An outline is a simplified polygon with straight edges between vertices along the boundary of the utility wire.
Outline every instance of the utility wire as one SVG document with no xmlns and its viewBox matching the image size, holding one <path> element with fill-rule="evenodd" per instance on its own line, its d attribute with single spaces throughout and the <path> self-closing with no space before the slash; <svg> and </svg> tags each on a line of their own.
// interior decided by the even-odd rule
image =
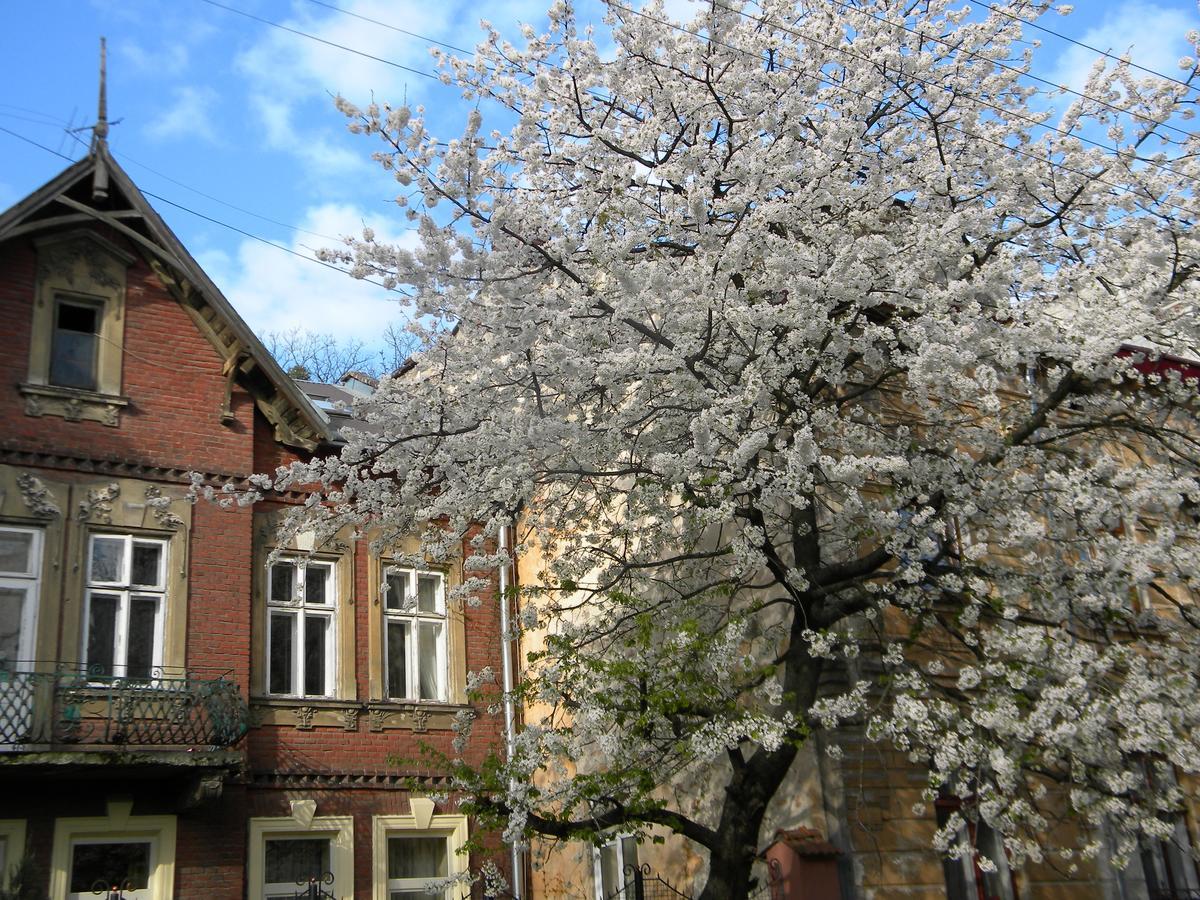
<svg viewBox="0 0 1200 900">
<path fill-rule="evenodd" d="M 961 127 L 948 123 L 947 126 L 971 138 L 995 145 L 1015 154 L 1040 162 L 1070 173 L 1093 179 L 1117 191 L 1127 193 L 1131 192 L 1131 188 L 1104 179 L 1091 173 L 1073 168 L 1016 148 L 1002 142 L 972 134 Z M 1030 124 L 1058 134 L 1063 137 L 1096 147 L 1109 156 L 1121 159 L 1121 154 L 1104 144 L 1081 135 L 1075 134 L 1055 126 L 1049 125 L 1034 118 L 996 105 L 974 95 L 964 95 L 986 107 L 1003 114 L 1017 118 Z M 668 26 L 702 40 L 711 40 L 705 36 L 671 22 L 656 18 L 640 11 L 621 6 L 613 0 L 610 4 L 616 8 L 640 16 L 656 23 Z M 375 24 L 438 43 L 441 42 L 400 29 L 386 23 L 364 17 L 319 0 L 310 1 L 339 12 L 369 21 Z M 1131 158 L 1176 176 L 1190 181 L 1190 177 L 1156 161 L 1135 155 Z M 848 91 L 869 100 L 876 99 L 818 75 L 818 79 L 831 88 Z M 1165 126 L 1190 137 L 1190 133 L 1165 123 L 1160 123 L 1132 113 L 1124 113 L 1136 118 L 1140 118 L 1156 126 Z M 714 5 L 752 20 L 755 18 L 748 13 L 725 6 L 717 0 L 712 0 Z M 1073 91 L 1069 91 L 1081 97 L 1122 112 L 1116 107 L 1101 100 Z M 1178 203 L 1171 203 L 1170 207 L 1198 216 L 1200 212 Z M 988 61 L 1009 69 L 1023 76 L 1028 75 L 1024 70 L 982 57 Z M 752 55 L 747 50 L 713 40 L 716 44 L 746 55 Z M 913 77 L 913 81 L 927 87 L 939 87 L 925 80 Z M 842 51 L 837 45 L 824 44 L 818 40 L 814 42 L 834 51 Z M 589 89 L 587 93 L 605 102 L 611 100 Z M 781 29 L 798 37 L 806 37 L 781 25 Z M 566 70 L 552 63 L 546 63 L 549 67 L 562 71 Z M 844 7 L 848 6 L 845 0 L 831 0 Z M 893 24 L 870 13 L 866 13 L 886 24 Z M 869 58 L 847 51 L 854 56 L 869 62 Z M 1035 76 L 1031 76 L 1036 80 L 1053 85 L 1053 83 Z M 906 26 L 899 26 L 914 34 L 919 34 Z M 949 47 L 948 42 L 928 36 Z M 462 49 L 443 44 L 461 52 L 469 52 Z M 799 71 L 791 67 L 781 66 L 781 68 L 793 71 Z M 977 57 L 981 54 L 971 53 Z M 205 0 L 206 3 L 214 0 Z M 351 49 L 350 52 L 358 52 Z"/>
<path fill-rule="evenodd" d="M 1044 26 L 1037 22 L 1026 19 L 992 5 L 984 0 L 983 6 L 996 13 L 1072 44 L 1091 51 L 1116 62 L 1127 62 L 1120 57 L 1113 54 Z M 1196 91 L 1200 89 L 1195 85 L 1154 69 L 1128 61 L 1130 67 L 1151 75 L 1187 88 L 1192 91 Z"/>
<path fill-rule="evenodd" d="M 6 133 L 26 143 L 39 148 L 71 163 L 76 162 L 71 157 L 7 128 L 0 126 L 0 132 Z"/>
<path fill-rule="evenodd" d="M 418 69 L 341 44 L 272 20 L 267 19 L 213 0 L 200 0 L 207 4 L 243 16 L 252 20 L 322 44 L 332 47 L 414 74 L 424 77 L 447 86 L 453 86 L 453 82 L 436 73 Z M 407 34 L 414 33 L 330 5 L 328 8 Z M 492 150 L 496 148 L 481 145 L 480 149 Z M 445 142 L 435 142 L 440 146 L 447 146 Z M 423 36 L 424 40 L 435 40 Z M 471 53 L 464 50 L 460 48 L 460 52 Z M 322 7 L 328 5 L 321 2 Z"/>
<path fill-rule="evenodd" d="M 441 77 L 435 74 L 418 69 L 341 44 L 320 37 L 300 30 L 221 3 L 216 0 L 200 0 L 210 5 L 261 23 L 320 43 L 332 47 L 420 76 L 441 82 Z"/>
<path fill-rule="evenodd" d="M 171 183 L 228 208 L 268 223 L 296 232 L 331 241 L 338 242 L 339 238 L 306 229 L 299 226 L 280 221 L 234 204 L 212 195 L 161 172 L 135 159 L 122 151 L 110 150 L 117 156 Z M 87 143 L 72 131 L 68 130 L 67 134 L 87 150 Z"/>
<path fill-rule="evenodd" d="M 957 131 L 969 138 L 994 145 L 1012 153 L 1082 177 L 1088 178 L 1122 193 L 1133 193 L 1133 188 L 1109 181 L 1093 173 L 1071 167 L 996 140 L 972 133 L 963 127 L 947 122 L 944 127 Z M 758 59 L 757 55 L 743 48 L 724 43 L 708 35 L 704 35 L 673 22 L 657 18 L 641 11 L 620 5 L 616 0 L 608 0 L 611 7 L 646 19 L 692 36 L 700 40 L 741 53 L 751 58 Z M 883 102 L 879 99 L 828 79 L 818 71 L 814 77 L 828 87 L 849 92 L 874 103 Z M 1121 159 L 1119 155 L 1100 144 L 1049 126 L 1044 126 L 1079 141 L 1095 144 L 1105 150 L 1106 154 Z M 1166 206 L 1186 212 L 1200 219 L 1200 211 L 1176 202 L 1168 202 Z M 813 75 L 790 66 L 779 65 L 780 70 Z M 913 77 L 914 82 L 929 86 L 927 82 Z M 1180 177 L 1185 177 L 1168 168 L 1167 170 Z M 1135 157 L 1140 160 L 1152 164 L 1154 162 Z M 971 97 L 987 106 L 985 101 Z"/>
<path fill-rule="evenodd" d="M 138 189 L 145 195 L 194 216 L 276 249 L 344 275 L 349 275 L 344 269 L 316 257 L 308 255 L 198 211 L 145 189 Z M 0 125 L 0 131 L 71 163 L 75 162 L 72 158 L 41 143 Z M 404 294 L 404 292 L 368 278 L 359 279 L 393 292 Z"/>
<path fill-rule="evenodd" d="M 126 154 L 117 152 L 118 156 L 169 182 L 228 208 L 271 224 L 288 229 L 294 232 L 331 241 L 338 242 L 339 238 L 310 230 L 299 226 L 283 222 L 223 200 L 176 179 L 130 157 Z"/>
<path fill-rule="evenodd" d="M 301 259 L 315 263 L 343 275 L 349 275 L 346 271 L 335 265 L 313 256 L 309 256 L 296 250 L 257 235 L 173 201 L 147 190 L 142 190 L 143 194 L 175 208 L 216 225 L 226 228 L 246 237 L 288 253 Z M 383 284 L 368 278 L 359 279 L 390 291 L 404 294 L 405 292 L 392 288 L 388 288 Z"/>
<path fill-rule="evenodd" d="M 998 59 L 993 59 L 976 51 L 959 47 L 944 38 L 925 33 L 865 9 L 853 6 L 848 0 L 826 0 L 846 10 L 865 15 L 884 25 L 900 29 L 919 38 L 934 41 L 954 52 L 960 52 L 1006 71 L 1010 71 L 1023 77 L 1096 104 L 1110 110 L 1143 122 L 1164 127 L 1176 132 L 1189 139 L 1193 133 L 1166 123 L 1159 123 L 1147 117 L 1125 110 L 1107 101 L 1055 83 L 1022 68 Z M 755 17 L 743 10 L 734 9 L 716 0 L 712 0 L 714 6 L 747 18 L 753 21 Z M 781 29 L 798 37 L 804 37 L 780 24 Z M 749 0 L 762 9 L 761 5 L 755 0 Z M 814 43 L 830 48 L 829 44 Z M 1047 95 L 1045 91 L 1038 92 Z"/>
<path fill-rule="evenodd" d="M 43 118 L 36 118 L 16 113 L 0 111 L 0 117 L 8 118 L 27 122 L 40 125 L 54 127 L 56 130 L 64 127 L 62 123 L 48 120 Z"/>
<path fill-rule="evenodd" d="M 1106 154 L 1119 159 L 1121 154 L 1107 145 L 1095 140 L 1040 121 L 1035 117 L 1026 115 L 989 102 L 983 98 L 965 94 L 963 96 L 1004 115 L 1016 118 L 1027 123 L 1031 126 L 1040 128 L 1100 149 Z M 240 14 L 252 19 L 337 48 L 410 71 L 416 72 L 432 79 L 441 80 L 438 76 L 431 73 L 412 69 L 403 65 L 368 54 L 351 47 L 334 43 L 302 31 L 246 13 L 213 0 L 202 0 L 202 2 L 233 12 Z M 682 32 L 704 40 L 709 39 L 704 36 L 674 23 L 665 20 L 661 20 L 637 10 L 622 6 L 614 0 L 610 4 L 615 8 L 646 18 L 651 21 L 674 28 Z M 839 52 L 845 52 L 852 56 L 869 62 L 870 58 L 841 47 L 804 36 L 780 23 L 780 29 L 795 36 L 803 38 L 832 51 Z M 396 30 L 410 35 L 414 33 L 380 21 L 367 18 L 319 0 L 309 0 L 322 6 L 357 18 L 361 18 L 378 25 Z M 1135 155 L 1131 158 L 1180 178 L 1191 180 L 1189 177 L 1164 164 L 1145 157 Z M 758 21 L 751 14 L 724 5 L 718 0 L 712 0 L 714 5 L 729 12 L 737 14 L 753 21 Z M 1123 113 L 1135 118 L 1140 118 L 1155 125 L 1173 129 L 1188 137 L 1192 136 L 1187 132 L 1165 123 L 1158 123 L 1140 116 L 1135 113 Z M 986 60 L 1023 76 L 1029 75 L 1023 69 L 980 56 Z M 1097 103 L 1119 111 L 1119 108 L 1100 100 L 1072 91 L 1080 96 Z M 914 76 L 911 80 L 922 85 L 927 88 L 934 87 L 941 87 Z M 714 43 L 742 53 L 749 54 L 749 51 L 713 40 Z M 822 78 L 823 83 L 836 88 L 840 87 L 849 90 L 843 86 Z M 895 25 L 887 20 L 868 12 L 871 17 L 886 24 Z M 846 8 L 851 8 L 844 0 L 831 0 Z M 931 36 L 927 36 L 948 46 L 948 42 Z M 920 34 L 905 26 L 898 26 L 914 34 Z M 589 90 L 588 93 L 602 100 L 606 99 Z M 1029 76 L 1049 84 L 1053 83 L 1035 76 Z M 1099 179 L 1103 183 L 1119 188 L 1121 187 Z M 1179 206 L 1183 209 L 1198 214 L 1186 207 Z M 1060 165 L 1059 167 L 1069 171 L 1075 171 Z M 1052 165 L 1056 165 L 1052 161 L 1044 160 Z M 426 37 L 421 36 L 425 40 L 434 40 Z M 780 67 L 789 69 L 795 71 L 792 67 Z M 1041 159 L 1033 155 L 1033 159 Z M 973 55 L 981 56 L 974 52 Z M 1075 174 L 1087 174 L 1081 172 Z M 485 147 L 481 149 L 490 149 Z"/>
<path fill-rule="evenodd" d="M 444 47 L 453 51 L 470 55 L 474 53 L 474 51 L 430 37 L 366 16 L 321 0 L 309 0 L 309 2 L 321 7 L 388 29 L 401 34 Z"/>
<path fill-rule="evenodd" d="M 199 189 L 153 168 L 135 159 L 123 152 L 110 148 L 110 152 L 127 162 L 132 163 L 161 178 L 184 189 L 231 209 L 260 220 L 292 231 L 335 242 L 340 242 L 340 238 L 306 229 L 296 225 L 281 221 L 234 204 Z M 89 144 L 77 135 L 78 129 L 71 129 L 59 120 L 47 117 L 48 121 L 25 120 L 64 129 L 64 133 L 87 151 Z M 12 115 L 0 112 L 0 116 Z M 416 230 L 405 226 L 406 230 Z"/>
<path fill-rule="evenodd" d="M 1041 121 L 1037 117 L 1024 114 L 988 101 L 975 95 L 964 93 L 961 96 L 1002 114 L 1022 121 L 1033 127 L 1037 127 L 1100 149 L 1107 154 L 1120 158 L 1122 153 L 1101 142 L 1051 124 Z M 843 53 L 866 62 L 872 62 L 870 57 L 849 48 L 823 42 L 789 28 L 781 23 L 772 23 L 781 30 L 834 52 Z M 1159 122 L 1131 112 L 1120 111 L 1119 107 L 1073 91 L 1080 96 L 1150 124 L 1178 131 L 1188 137 L 1193 135 L 1164 122 Z M 1190 176 L 1185 175 L 1167 165 L 1148 158 L 1134 154 L 1130 158 L 1180 178 L 1191 180 Z M 896 27 L 901 27 L 915 35 L 926 37 L 952 47 L 949 42 L 923 34 L 874 15 L 866 13 L 881 22 Z M 764 22 L 747 13 L 724 5 L 718 0 L 711 0 L 714 6 L 744 17 L 749 21 Z M 1019 68 L 973 53 L 989 62 L 1018 74 L 1029 75 Z M 934 87 L 944 90 L 941 85 L 921 79 L 915 76 L 905 76 L 926 88 Z M 845 0 L 830 0 L 846 7 Z M 688 32 L 697 36 L 702 37 L 694 32 Z M 627 10 L 640 15 L 635 10 Z"/>
</svg>

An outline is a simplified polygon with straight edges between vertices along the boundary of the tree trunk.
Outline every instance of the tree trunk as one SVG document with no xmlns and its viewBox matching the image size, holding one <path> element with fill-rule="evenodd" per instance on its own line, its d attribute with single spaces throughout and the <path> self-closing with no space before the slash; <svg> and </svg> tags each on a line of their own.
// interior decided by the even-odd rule
<svg viewBox="0 0 1200 900">
<path fill-rule="evenodd" d="M 771 765 L 755 767 L 766 771 L 750 775 L 751 764 L 758 760 L 758 754 L 740 771 L 735 771 L 728 787 L 719 827 L 717 844 L 710 852 L 708 878 L 698 900 L 745 900 L 749 892 L 753 863 L 758 851 L 759 834 L 768 804 L 786 775 L 797 751 L 794 746 L 788 745 L 769 755 Z"/>
<path fill-rule="evenodd" d="M 798 744 L 786 743 L 773 753 L 760 750 L 747 760 L 742 760 L 740 750 L 731 754 L 733 772 L 726 790 L 715 844 L 710 850 L 708 880 L 697 900 L 745 900 L 749 892 L 753 864 L 759 850 L 760 832 L 769 803 L 774 798 L 791 768 L 798 751 Z M 785 691 L 794 698 L 793 710 L 802 721 L 816 697 L 823 661 L 809 655 L 807 645 L 798 634 L 793 633 L 784 680 Z"/>
</svg>

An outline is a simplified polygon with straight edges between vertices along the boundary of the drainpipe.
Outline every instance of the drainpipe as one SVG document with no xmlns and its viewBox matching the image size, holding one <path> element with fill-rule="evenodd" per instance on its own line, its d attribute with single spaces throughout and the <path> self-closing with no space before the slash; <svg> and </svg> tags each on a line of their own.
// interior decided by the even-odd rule
<svg viewBox="0 0 1200 900">
<path fill-rule="evenodd" d="M 509 560 L 499 568 L 500 620 L 502 663 L 502 685 L 504 693 L 505 741 L 508 760 L 512 760 L 515 754 L 516 724 L 516 714 L 513 696 L 514 684 L 514 674 L 509 594 L 508 590 L 511 581 L 512 565 Z M 514 900 L 521 900 L 525 897 L 524 886 L 523 854 L 515 842 L 511 848 L 512 888 Z M 499 548 L 502 553 L 509 549 L 509 527 L 503 526 L 499 533 Z M 515 778 L 510 783 L 510 788 L 515 787 Z"/>
</svg>

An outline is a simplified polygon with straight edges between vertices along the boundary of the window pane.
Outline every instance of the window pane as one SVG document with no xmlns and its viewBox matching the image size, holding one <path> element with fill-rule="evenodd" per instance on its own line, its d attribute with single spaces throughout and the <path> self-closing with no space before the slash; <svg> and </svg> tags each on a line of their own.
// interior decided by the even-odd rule
<svg viewBox="0 0 1200 900">
<path fill-rule="evenodd" d="M 132 569 L 131 584 L 149 587 L 156 587 L 162 584 L 161 566 L 163 551 L 163 545 L 156 543 L 135 542 L 132 551 Z"/>
<path fill-rule="evenodd" d="M 296 593 L 296 575 L 295 566 L 291 563 L 276 563 L 271 567 L 270 576 L 270 601 L 280 603 L 289 603 L 294 601 Z"/>
<path fill-rule="evenodd" d="M 418 667 L 420 699 L 440 699 L 440 678 L 438 653 L 439 637 L 442 625 L 435 623 L 421 622 L 419 626 L 419 663 Z"/>
<path fill-rule="evenodd" d="M 75 304 L 60 301 L 57 307 L 55 327 L 53 335 L 49 379 L 51 384 L 92 390 L 96 389 L 96 355 L 100 308 L 91 305 Z"/>
<path fill-rule="evenodd" d="M 971 864 L 968 860 L 943 857 L 942 862 L 943 874 L 946 886 L 947 900 L 968 900 L 968 889 L 965 866 Z M 938 806 L 936 810 L 937 823 L 939 828 L 944 828 L 948 822 L 952 810 L 946 807 Z"/>
<path fill-rule="evenodd" d="M 638 865 L 638 844 L 636 838 L 630 836 L 621 838 L 621 846 L 622 854 L 621 861 L 623 870 L 628 867 L 632 867 L 636 868 Z"/>
<path fill-rule="evenodd" d="M 984 894 L 989 898 L 996 898 L 996 900 L 1012 900 L 1011 881 L 1002 840 L 987 824 L 980 822 L 976 827 L 976 843 L 978 851 L 995 865 L 995 871 L 985 872 L 980 869 L 976 870 L 982 877 Z"/>
<path fill-rule="evenodd" d="M 113 671 L 116 622 L 119 603 L 119 598 L 115 595 L 93 593 L 89 599 L 87 650 L 87 664 L 90 675 L 112 675 Z"/>
<path fill-rule="evenodd" d="M 1166 861 L 1172 872 L 1173 881 L 1178 889 L 1194 891 L 1200 888 L 1196 867 L 1189 852 L 1192 846 L 1184 817 L 1180 816 L 1175 819 L 1173 839 L 1164 842 Z"/>
<path fill-rule="evenodd" d="M 22 589 L 7 587 L 0 587 L 0 668 L 5 668 L 7 664 L 20 659 L 20 641 L 26 591 Z"/>
<path fill-rule="evenodd" d="M 385 604 L 386 608 L 399 610 L 403 608 L 409 592 L 409 575 L 402 572 L 388 575 L 386 579 L 388 587 Z"/>
<path fill-rule="evenodd" d="M 403 698 L 407 696 L 407 646 L 408 624 L 389 621 L 387 625 L 387 697 L 392 698 Z"/>
<path fill-rule="evenodd" d="M 327 695 L 326 676 L 326 635 L 330 620 L 323 616 L 306 616 L 305 627 L 305 675 L 304 694 L 309 695 Z"/>
<path fill-rule="evenodd" d="M 331 600 L 328 596 L 327 589 L 331 567 L 327 565 L 315 565 L 311 564 L 306 567 L 305 576 L 305 603 L 326 604 Z"/>
<path fill-rule="evenodd" d="M 440 601 L 440 586 L 441 580 L 440 576 L 434 575 L 420 574 L 418 578 L 418 609 L 423 612 L 441 612 Z"/>
<path fill-rule="evenodd" d="M 295 616 L 288 614 L 275 614 L 270 617 L 270 641 L 268 691 L 272 693 L 289 694 L 294 692 L 292 678 Z"/>
<path fill-rule="evenodd" d="M 447 842 L 445 838 L 427 837 L 390 837 L 388 841 L 388 879 L 401 878 L 443 878 L 448 876 L 448 857 Z"/>
<path fill-rule="evenodd" d="M 602 887 L 602 896 L 607 898 L 617 891 L 622 885 L 622 877 L 618 858 L 617 847 L 615 843 L 605 844 L 600 849 L 600 864 Z"/>
<path fill-rule="evenodd" d="M 330 840 L 326 838 L 285 838 L 281 839 L 268 839 L 265 844 L 265 881 L 270 884 L 305 883 L 314 878 L 319 879 L 330 870 Z"/>
<path fill-rule="evenodd" d="M 156 597 L 134 596 L 131 601 L 128 643 L 127 648 L 127 665 L 126 674 L 133 678 L 151 678 L 154 661 L 154 648 L 157 631 L 158 600 Z"/>
<path fill-rule="evenodd" d="M 123 891 L 146 890 L 149 882 L 151 843 L 147 842 L 81 843 L 74 845 L 72 854 L 70 892 L 75 893 L 106 892 L 113 887 Z"/>
<path fill-rule="evenodd" d="M 121 539 L 96 536 L 92 540 L 92 548 L 90 578 L 92 582 L 122 583 L 124 579 L 124 551 L 125 541 Z"/>
<path fill-rule="evenodd" d="M 11 573 L 28 573 L 30 569 L 30 556 L 32 548 L 33 537 L 31 533 L 15 531 L 0 530 L 0 571 Z"/>
</svg>

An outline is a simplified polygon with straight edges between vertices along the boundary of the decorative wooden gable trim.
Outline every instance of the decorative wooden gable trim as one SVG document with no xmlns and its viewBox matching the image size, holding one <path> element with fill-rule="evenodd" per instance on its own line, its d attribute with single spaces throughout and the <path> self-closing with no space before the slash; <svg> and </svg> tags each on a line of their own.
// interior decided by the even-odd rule
<svg viewBox="0 0 1200 900">
<path fill-rule="evenodd" d="M 225 401 L 219 415 L 224 423 L 232 422 L 232 389 L 235 381 L 245 387 L 273 429 L 276 441 L 311 453 L 337 442 L 324 419 L 281 368 L 113 158 L 103 143 L 94 145 L 91 154 L 0 215 L 0 241 L 86 223 L 100 222 L 129 239 L 173 297 L 178 301 L 223 360 L 226 379 Z M 129 205 L 127 209 L 99 209 L 79 199 L 80 189 L 101 168 L 112 187 L 106 205 L 118 199 L 116 193 Z"/>
</svg>

